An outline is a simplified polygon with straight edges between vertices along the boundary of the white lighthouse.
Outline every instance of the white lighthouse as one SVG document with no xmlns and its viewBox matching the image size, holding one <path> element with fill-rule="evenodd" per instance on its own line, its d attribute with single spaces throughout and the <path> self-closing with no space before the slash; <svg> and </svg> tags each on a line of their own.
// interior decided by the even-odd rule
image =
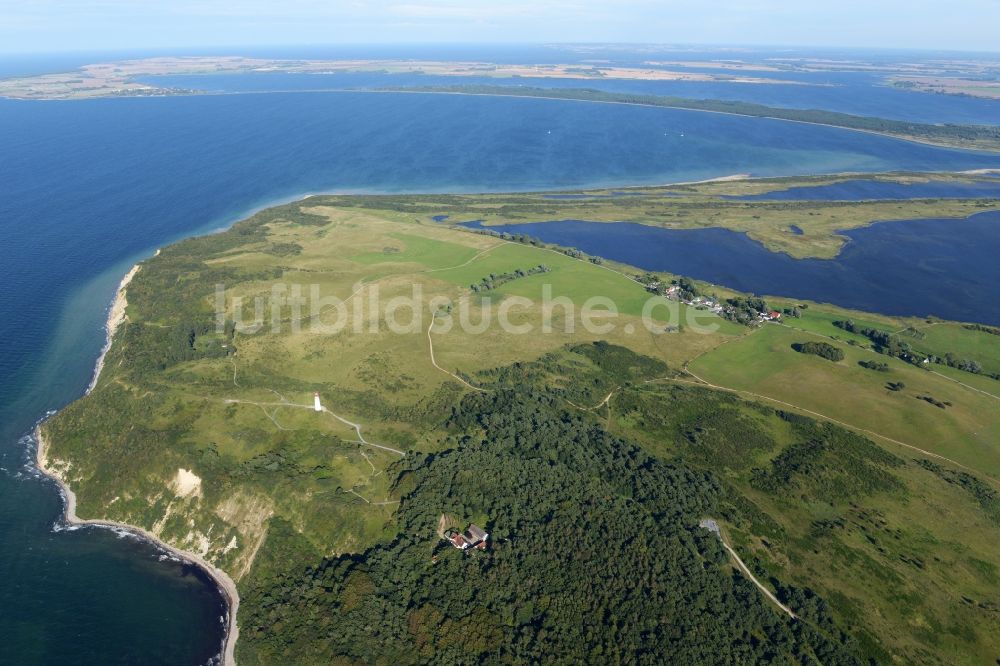
<svg viewBox="0 0 1000 666">
<path fill-rule="evenodd" d="M 321 402 L 319 393 L 315 391 L 314 396 L 314 410 L 317 412 L 322 412 L 323 408 Z"/>
</svg>

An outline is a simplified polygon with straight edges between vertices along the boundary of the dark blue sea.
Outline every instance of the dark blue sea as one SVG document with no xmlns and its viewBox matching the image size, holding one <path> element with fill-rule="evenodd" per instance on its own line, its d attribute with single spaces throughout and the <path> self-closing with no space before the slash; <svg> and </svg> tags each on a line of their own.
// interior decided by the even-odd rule
<svg viewBox="0 0 1000 666">
<path fill-rule="evenodd" d="M 313 192 L 500 191 L 667 183 L 743 173 L 766 176 L 853 171 L 1000 168 L 1000 157 L 947 150 L 828 128 L 691 112 L 542 100 L 352 93 L 285 93 L 55 102 L 0 102 L 0 341 L 0 664 L 203 664 L 219 651 L 223 606 L 218 591 L 194 569 L 165 559 L 152 546 L 99 529 L 58 530 L 62 505 L 54 485 L 26 467 L 32 443 L 25 436 L 40 417 L 81 395 L 102 344 L 105 312 L 119 278 L 132 263 L 174 239 L 223 227 L 258 207 Z M 5 64 L 0 73 L 59 70 L 64 60 Z M 981 113 L 979 104 L 968 104 L 969 116 Z M 792 294 L 832 300 L 794 289 Z M 934 247 L 949 260 L 949 247 Z"/>
</svg>

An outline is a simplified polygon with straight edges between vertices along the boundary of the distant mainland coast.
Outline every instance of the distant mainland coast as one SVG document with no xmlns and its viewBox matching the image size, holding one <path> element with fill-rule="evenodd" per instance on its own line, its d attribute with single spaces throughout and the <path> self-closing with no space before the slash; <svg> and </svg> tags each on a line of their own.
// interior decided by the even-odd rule
<svg viewBox="0 0 1000 666">
<path fill-rule="evenodd" d="M 180 90 L 138 82 L 135 78 L 162 75 L 195 75 L 267 73 L 326 74 L 368 72 L 374 73 L 423 74 L 438 76 L 536 79 L 623 80 L 759 83 L 794 85 L 818 85 L 789 80 L 663 68 L 657 63 L 649 63 L 649 67 L 625 67 L 585 64 L 500 64 L 485 62 L 381 59 L 369 60 L 276 60 L 233 56 L 229 57 L 160 57 L 85 65 L 76 71 L 11 78 L 0 80 L 0 97 L 19 99 L 76 99 L 98 97 L 194 94 L 198 91 Z"/>
<path fill-rule="evenodd" d="M 498 64 L 489 62 L 398 60 L 275 60 L 233 56 L 227 57 L 161 57 L 85 65 L 76 71 L 0 79 L 0 97 L 23 100 L 69 100 L 104 97 L 167 96 L 217 94 L 202 90 L 156 85 L 150 78 L 167 75 L 196 75 L 282 73 L 297 74 L 342 74 L 346 73 L 417 74 L 461 78 L 475 77 L 496 80 L 498 84 L 469 84 L 370 88 L 318 87 L 300 92 L 413 92 L 527 97 L 649 106 L 783 120 L 859 131 L 943 147 L 1000 152 L 1000 126 L 988 125 L 922 123 L 822 110 L 774 107 L 749 102 L 614 92 L 584 88 L 567 89 L 499 84 L 511 81 L 541 81 L 552 79 L 587 81 L 622 80 L 820 86 L 830 85 L 746 75 L 743 71 L 773 72 L 725 63 L 715 72 L 686 69 L 682 63 L 649 61 L 636 66 L 622 67 L 600 64 Z M 278 88 L 257 93 L 282 92 Z"/>
</svg>

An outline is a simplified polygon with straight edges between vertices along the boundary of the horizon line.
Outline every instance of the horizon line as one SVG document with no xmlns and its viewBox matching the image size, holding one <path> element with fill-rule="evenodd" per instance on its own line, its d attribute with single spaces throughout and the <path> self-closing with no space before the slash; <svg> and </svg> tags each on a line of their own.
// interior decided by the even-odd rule
<svg viewBox="0 0 1000 666">
<path fill-rule="evenodd" d="M 999 57 L 1000 50 L 966 49 L 950 47 L 861 46 L 853 45 L 776 43 L 703 42 L 591 41 L 518 41 L 480 40 L 476 41 L 441 40 L 437 41 L 371 41 L 316 43 L 288 43 L 208 44 L 196 46 L 168 45 L 146 46 L 126 46 L 115 48 L 76 48 L 45 50 L 6 50 L 0 47 L 0 54 L 7 56 L 44 56 L 146 54 L 168 52 L 188 54 L 203 52 L 207 55 L 219 55 L 218 51 L 235 51 L 247 49 L 295 50 L 403 47 L 428 48 L 467 47 L 486 48 L 509 47 L 513 48 L 536 47 L 556 49 L 578 47 L 660 48 L 679 51 L 714 50 L 735 50 L 763 52 L 769 50 L 810 51 L 829 51 L 913 54 L 970 54 Z"/>
</svg>

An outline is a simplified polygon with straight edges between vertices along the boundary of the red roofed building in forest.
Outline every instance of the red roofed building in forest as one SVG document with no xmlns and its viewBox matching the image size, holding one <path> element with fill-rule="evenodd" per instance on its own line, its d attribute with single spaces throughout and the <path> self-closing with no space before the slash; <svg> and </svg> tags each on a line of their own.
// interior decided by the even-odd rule
<svg viewBox="0 0 1000 666">
<path fill-rule="evenodd" d="M 485 530 L 474 524 L 470 524 L 464 534 L 451 529 L 445 533 L 445 538 L 456 548 L 463 550 L 474 548 L 482 550 L 486 550 L 489 535 Z"/>
</svg>

